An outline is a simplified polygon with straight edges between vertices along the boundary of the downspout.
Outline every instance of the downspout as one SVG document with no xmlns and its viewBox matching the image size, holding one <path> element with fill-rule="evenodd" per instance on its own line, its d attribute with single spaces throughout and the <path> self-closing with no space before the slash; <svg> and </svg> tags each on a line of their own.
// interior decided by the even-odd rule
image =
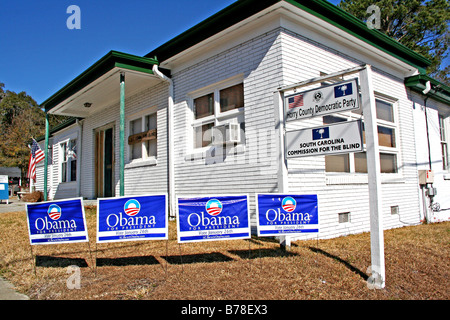
<svg viewBox="0 0 450 320">
<path fill-rule="evenodd" d="M 426 82 L 426 87 L 423 93 L 425 96 L 424 102 L 424 106 L 426 125 L 427 140 L 428 148 L 428 152 L 429 166 L 429 170 L 432 170 L 431 151 L 430 147 L 429 130 L 427 112 L 427 101 L 429 97 L 425 95 L 427 95 L 431 89 L 431 82 L 429 81 Z"/>
<path fill-rule="evenodd" d="M 435 194 L 433 184 L 427 184 L 422 187 L 422 195 L 424 199 L 424 213 L 425 223 L 429 223 L 431 219 L 429 209 L 431 209 L 433 204 L 433 199 Z M 429 128 L 427 110 L 427 101 L 429 97 L 427 95 L 431 90 L 431 82 L 427 80 L 425 89 L 422 93 L 425 95 L 424 102 L 424 108 L 425 118 L 426 130 L 427 140 L 428 154 L 429 170 L 432 171 L 431 149 L 430 145 Z M 426 204 L 425 196 L 428 196 L 430 203 L 428 207 Z"/>
<path fill-rule="evenodd" d="M 83 126 L 84 120 L 81 120 L 77 119 L 76 122 L 79 127 L 79 136 L 77 140 L 77 161 L 77 167 L 78 165 L 77 172 L 77 193 L 80 198 L 81 196 L 81 179 L 82 159 L 82 144 L 83 130 Z"/>
<path fill-rule="evenodd" d="M 50 132 L 49 125 L 49 115 L 46 111 L 45 116 L 45 136 L 44 163 L 44 201 L 48 201 L 48 157 L 49 137 L 49 130 Z"/>
<path fill-rule="evenodd" d="M 174 164 L 174 145 L 173 124 L 174 92 L 173 81 L 162 73 L 158 68 L 159 67 L 155 64 L 152 69 L 153 73 L 169 84 L 169 95 L 168 99 L 167 120 L 168 144 L 168 178 L 169 216 L 175 217 L 175 187 Z"/>
</svg>

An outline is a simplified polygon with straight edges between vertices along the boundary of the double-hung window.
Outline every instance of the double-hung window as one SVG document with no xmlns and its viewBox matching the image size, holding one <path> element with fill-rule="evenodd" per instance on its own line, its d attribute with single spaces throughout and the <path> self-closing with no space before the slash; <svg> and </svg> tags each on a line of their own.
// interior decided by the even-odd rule
<svg viewBox="0 0 450 320">
<path fill-rule="evenodd" d="M 70 140 L 60 143 L 60 164 L 61 172 L 60 182 L 64 183 L 65 182 L 71 182 L 77 180 L 77 139 L 70 139 Z"/>
<path fill-rule="evenodd" d="M 241 79 L 241 81 L 223 83 L 220 85 L 208 87 L 208 89 L 203 90 L 199 93 L 192 95 L 193 120 L 192 124 L 193 130 L 193 149 L 200 149 L 212 145 L 213 141 L 213 127 L 231 123 L 238 124 L 241 132 L 245 132 L 244 115 L 244 87 Z M 243 134 L 240 134 L 240 141 L 235 143 L 242 143 L 244 140 Z"/>
<path fill-rule="evenodd" d="M 443 170 L 447 170 L 449 169 L 448 148 L 447 133 L 446 131 L 445 120 L 443 116 L 439 115 L 439 124 L 440 134 L 441 148 L 442 156 Z"/>
<path fill-rule="evenodd" d="M 378 134 L 380 164 L 382 173 L 398 173 L 398 162 L 399 152 L 397 139 L 398 131 L 398 126 L 395 113 L 395 104 L 381 99 L 376 99 L 376 110 Z M 366 151 L 359 153 L 354 153 L 338 155 L 330 155 L 325 157 L 326 167 L 326 172 L 342 172 L 367 173 L 367 160 Z M 323 123 L 328 124 L 345 121 L 355 120 L 361 118 L 361 110 L 348 113 L 323 117 Z M 363 140 L 365 145 L 365 131 L 363 128 Z"/>
<path fill-rule="evenodd" d="M 157 155 L 157 112 L 143 115 L 135 118 L 129 122 L 129 134 L 128 138 L 129 152 L 129 161 L 138 160 L 156 159 Z"/>
</svg>

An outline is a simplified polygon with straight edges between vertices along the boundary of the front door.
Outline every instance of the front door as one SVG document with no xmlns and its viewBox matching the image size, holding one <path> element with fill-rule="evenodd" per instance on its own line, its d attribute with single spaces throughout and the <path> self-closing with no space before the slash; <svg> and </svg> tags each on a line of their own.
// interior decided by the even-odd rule
<svg viewBox="0 0 450 320">
<path fill-rule="evenodd" d="M 113 197 L 115 192 L 114 191 L 114 131 L 112 126 L 111 128 L 100 129 L 96 131 L 95 136 L 95 193 L 97 198 L 108 197 Z"/>
</svg>

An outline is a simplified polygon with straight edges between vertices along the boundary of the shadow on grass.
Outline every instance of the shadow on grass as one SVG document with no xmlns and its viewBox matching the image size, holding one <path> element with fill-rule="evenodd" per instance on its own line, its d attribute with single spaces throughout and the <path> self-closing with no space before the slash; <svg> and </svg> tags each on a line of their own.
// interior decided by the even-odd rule
<svg viewBox="0 0 450 320">
<path fill-rule="evenodd" d="M 97 266 L 119 266 L 140 265 L 152 265 L 159 264 L 159 261 L 153 256 L 137 256 L 135 257 L 131 257 L 109 258 L 97 258 Z"/>
<path fill-rule="evenodd" d="M 280 244 L 280 240 L 275 238 L 276 237 L 259 237 L 255 235 L 252 235 L 251 239 L 246 239 L 244 240 L 257 245 L 263 245 L 266 243 Z M 293 242 L 291 243 L 291 247 L 299 247 L 299 245 Z"/>
<path fill-rule="evenodd" d="M 214 253 L 196 254 L 184 255 L 162 256 L 169 264 L 174 264 L 178 265 L 183 264 L 204 263 L 225 262 L 233 261 L 234 259 L 221 253 L 217 252 L 212 252 Z"/>
<path fill-rule="evenodd" d="M 271 249 L 266 248 L 262 249 L 242 250 L 229 250 L 230 253 L 237 255 L 242 259 L 253 259 L 271 257 L 287 257 L 296 256 L 299 254 L 291 252 L 278 248 L 276 249 Z"/>
<path fill-rule="evenodd" d="M 43 256 L 39 255 L 35 257 L 36 265 L 38 267 L 49 267 L 47 268 L 56 267 L 63 267 L 61 268 L 68 267 L 74 265 L 78 266 L 79 267 L 88 267 L 88 265 L 85 259 L 79 258 L 56 257 L 50 256 Z"/>
<path fill-rule="evenodd" d="M 310 250 L 316 253 L 322 254 L 323 255 L 329 258 L 331 258 L 341 263 L 350 270 L 355 273 L 361 276 L 364 280 L 368 281 L 369 276 L 363 272 L 346 261 L 337 256 L 336 256 L 318 248 L 313 247 L 309 247 Z"/>
</svg>

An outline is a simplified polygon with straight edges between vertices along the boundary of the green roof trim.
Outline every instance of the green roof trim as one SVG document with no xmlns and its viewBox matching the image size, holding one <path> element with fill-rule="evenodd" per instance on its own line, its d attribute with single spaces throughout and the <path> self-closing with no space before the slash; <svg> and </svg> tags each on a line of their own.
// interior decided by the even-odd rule
<svg viewBox="0 0 450 320">
<path fill-rule="evenodd" d="M 284 1 L 297 7 L 329 23 L 379 49 L 418 69 L 420 73 L 425 73 L 425 69 L 432 63 L 429 60 L 379 31 L 374 29 L 369 29 L 365 23 L 357 18 L 325 0 L 239 0 L 157 48 L 146 55 L 146 57 L 157 57 L 160 62 L 164 61 L 177 54 L 249 17 L 279 2 Z"/>
<path fill-rule="evenodd" d="M 146 55 L 146 57 L 156 57 L 161 62 L 166 60 L 173 56 L 218 33 L 273 5 L 281 0 L 241 0 L 232 4 L 191 28 L 172 39 Z"/>
<path fill-rule="evenodd" d="M 368 28 L 366 24 L 362 21 L 349 13 L 325 0 L 312 0 L 308 1 L 288 0 L 284 0 L 316 16 L 367 43 L 389 54 L 404 62 L 413 66 L 418 69 L 421 73 L 425 73 L 425 68 L 431 64 L 431 61 L 378 30 Z"/>
<path fill-rule="evenodd" d="M 152 69 L 153 65 L 159 65 L 158 61 L 155 59 L 133 55 L 116 51 L 111 51 L 104 56 L 81 74 L 53 95 L 41 104 L 41 107 L 47 112 L 57 105 L 89 84 L 116 67 L 119 68 L 153 74 Z"/>
<path fill-rule="evenodd" d="M 432 88 L 426 95 L 440 102 L 450 105 L 450 87 L 426 75 L 420 74 L 406 78 L 404 82 L 405 86 L 409 88 L 413 91 L 423 94 L 423 92 L 426 88 L 426 84 L 429 80 Z"/>
<path fill-rule="evenodd" d="M 77 120 L 81 120 L 83 118 L 69 117 L 65 120 L 65 121 L 49 129 L 49 136 L 51 136 L 55 133 L 68 127 L 76 123 Z M 36 138 L 36 141 L 39 142 L 45 140 L 45 135 L 44 135 Z"/>
</svg>

